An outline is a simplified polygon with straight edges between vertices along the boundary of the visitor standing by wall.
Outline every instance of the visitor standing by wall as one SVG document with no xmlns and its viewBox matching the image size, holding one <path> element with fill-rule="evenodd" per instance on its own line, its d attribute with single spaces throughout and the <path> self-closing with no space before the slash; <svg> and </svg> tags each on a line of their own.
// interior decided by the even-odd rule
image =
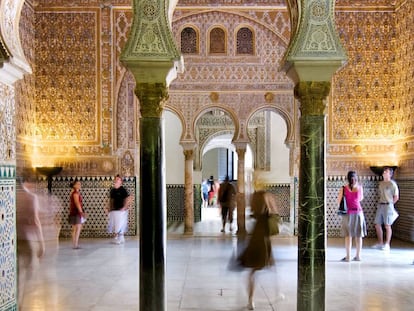
<svg viewBox="0 0 414 311">
<path fill-rule="evenodd" d="M 348 184 L 342 187 L 339 193 L 338 200 L 338 205 L 342 198 L 346 199 L 347 214 L 342 216 L 342 234 L 345 238 L 345 242 L 346 256 L 340 261 L 349 262 L 351 257 L 352 241 L 353 237 L 355 240 L 356 252 L 353 261 L 360 261 L 361 259 L 362 240 L 367 234 L 366 223 L 362 207 L 360 202 L 363 200 L 363 189 L 362 185 L 358 183 L 357 175 L 355 171 L 348 171 L 347 178 Z"/>
<path fill-rule="evenodd" d="M 390 245 L 392 234 L 392 225 L 397 218 L 398 214 L 395 209 L 394 205 L 399 199 L 399 189 L 396 182 L 392 179 L 394 171 L 393 168 L 387 166 L 383 168 L 383 180 L 379 184 L 379 201 L 376 213 L 375 220 L 375 225 L 378 243 L 374 245 L 374 248 L 378 248 L 386 251 L 390 251 Z M 385 229 L 385 244 L 384 239 L 382 225 L 384 225 Z"/>
<path fill-rule="evenodd" d="M 79 249 L 79 239 L 82 226 L 86 219 L 84 210 L 82 196 L 80 192 L 81 187 L 81 183 L 79 180 L 75 180 L 71 185 L 70 199 L 70 203 L 69 222 L 72 226 L 72 245 L 73 249 Z"/>
<path fill-rule="evenodd" d="M 123 181 L 120 175 L 115 176 L 114 184 L 110 191 L 109 195 L 108 220 L 108 232 L 115 235 L 113 242 L 115 244 L 121 244 L 125 242 L 124 234 L 128 228 L 128 211 L 130 202 L 132 198 L 127 190 L 123 186 Z"/>
</svg>

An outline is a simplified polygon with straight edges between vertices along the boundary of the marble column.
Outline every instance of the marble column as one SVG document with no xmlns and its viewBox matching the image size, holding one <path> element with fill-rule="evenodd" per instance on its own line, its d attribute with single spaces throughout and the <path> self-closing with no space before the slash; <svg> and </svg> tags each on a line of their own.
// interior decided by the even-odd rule
<svg viewBox="0 0 414 311">
<path fill-rule="evenodd" d="M 295 88 L 295 96 L 299 99 L 301 115 L 300 122 L 300 140 L 301 150 L 300 159 L 299 198 L 298 241 L 298 278 L 297 301 L 297 310 L 325 311 L 325 243 L 326 239 L 325 224 L 325 184 L 324 180 L 325 174 L 325 100 L 329 92 L 330 82 L 299 82 Z"/>
<path fill-rule="evenodd" d="M 245 197 L 245 161 L 246 145 L 242 147 L 237 145 L 236 150 L 238 157 L 238 170 L 237 177 L 238 175 L 237 186 L 237 222 L 238 230 L 237 232 L 238 236 L 243 236 L 246 234 L 245 219 L 246 198 Z"/>
<path fill-rule="evenodd" d="M 140 148 L 141 155 L 140 168 L 140 192 L 141 196 L 140 205 L 140 284 L 140 310 L 162 311 L 166 310 L 166 288 L 165 281 L 166 259 L 166 211 L 164 159 L 164 146 L 161 114 L 163 109 L 163 101 L 167 95 L 165 84 L 161 83 L 142 83 L 137 85 L 135 92 L 140 102 L 141 111 L 140 128 L 140 137 L 141 141 Z"/>
<path fill-rule="evenodd" d="M 193 235 L 194 219 L 194 201 L 193 172 L 194 150 L 192 149 L 184 149 L 185 161 L 185 212 L 184 235 Z"/>
</svg>

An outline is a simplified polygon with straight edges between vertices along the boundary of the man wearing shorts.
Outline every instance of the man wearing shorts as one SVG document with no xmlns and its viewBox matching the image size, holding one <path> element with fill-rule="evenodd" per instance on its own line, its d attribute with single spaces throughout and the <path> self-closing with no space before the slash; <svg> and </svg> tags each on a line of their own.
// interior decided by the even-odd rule
<svg viewBox="0 0 414 311">
<path fill-rule="evenodd" d="M 375 221 L 375 225 L 378 242 L 374 247 L 386 251 L 390 251 L 390 243 L 392 234 L 392 230 L 391 226 L 398 216 L 398 214 L 395 209 L 394 205 L 399 199 L 399 190 L 397 185 L 395 181 L 391 179 L 393 175 L 393 169 L 390 167 L 384 167 L 382 176 L 384 180 L 379 183 L 379 194 L 380 196 L 378 206 L 376 213 Z M 385 244 L 384 241 L 382 224 L 385 228 Z"/>
</svg>

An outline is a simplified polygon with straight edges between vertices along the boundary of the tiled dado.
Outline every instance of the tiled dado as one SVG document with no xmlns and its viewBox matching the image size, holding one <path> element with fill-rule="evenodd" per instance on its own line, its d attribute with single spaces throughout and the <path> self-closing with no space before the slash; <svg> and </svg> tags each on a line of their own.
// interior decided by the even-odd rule
<svg viewBox="0 0 414 311">
<path fill-rule="evenodd" d="M 102 237 L 108 237 L 107 226 L 107 216 L 105 209 L 108 203 L 109 192 L 113 184 L 114 176 L 102 176 L 98 177 L 84 176 L 69 177 L 57 176 L 52 178 L 52 193 L 48 196 L 47 181 L 44 177 L 38 181 L 37 187 L 37 191 L 47 202 L 48 211 L 44 211 L 43 216 L 47 218 L 46 222 L 53 222 L 61 230 L 55 234 L 65 238 L 71 237 L 71 226 L 68 222 L 70 189 L 70 184 L 75 178 L 81 182 L 81 191 L 84 207 L 87 214 L 87 220 L 84 225 L 81 232 L 81 237 L 97 238 Z M 131 195 L 134 195 L 134 200 L 131 204 L 129 215 L 128 230 L 126 234 L 133 236 L 137 234 L 137 208 L 133 208 L 137 205 L 136 188 L 136 177 L 125 177 L 122 185 L 128 190 Z"/>
<path fill-rule="evenodd" d="M 0 310 L 17 311 L 17 295 L 16 284 L 17 280 L 16 259 L 16 254 L 15 215 L 15 209 L 16 173 L 15 166 L 7 165 L 0 165 L 0 246 L 1 250 L 0 255 Z"/>
</svg>

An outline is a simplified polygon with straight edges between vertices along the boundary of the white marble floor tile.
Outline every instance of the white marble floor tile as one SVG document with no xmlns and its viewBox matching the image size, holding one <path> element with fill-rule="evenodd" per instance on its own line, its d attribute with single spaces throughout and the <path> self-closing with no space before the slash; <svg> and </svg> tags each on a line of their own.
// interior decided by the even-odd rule
<svg viewBox="0 0 414 311">
<path fill-rule="evenodd" d="M 24 288 L 24 298 L 20 311 L 86 311 L 139 310 L 139 242 L 137 238 L 128 237 L 125 245 L 112 245 L 108 239 L 81 239 L 82 249 L 72 250 L 69 240 L 62 240 L 57 243 L 47 243 L 45 255 L 38 266 L 26 276 L 20 285 Z M 231 311 L 246 310 L 247 298 L 246 286 L 248 272 L 234 272 L 227 269 L 228 262 L 237 244 L 237 238 L 230 234 L 210 233 L 204 237 L 198 236 L 192 237 L 180 236 L 175 232 L 167 239 L 166 276 L 166 303 L 168 311 Z M 409 311 L 414 310 L 413 282 L 414 278 L 414 244 L 394 240 L 389 253 L 370 248 L 374 241 L 365 239 L 361 262 L 344 263 L 339 260 L 344 256 L 343 239 L 329 239 L 326 251 L 326 271 L 325 310 L 358 311 Z M 272 240 L 274 256 L 277 264 L 270 269 L 258 273 L 255 297 L 256 310 L 296 311 L 297 279 L 297 239 L 293 237 L 277 237 Z"/>
</svg>

